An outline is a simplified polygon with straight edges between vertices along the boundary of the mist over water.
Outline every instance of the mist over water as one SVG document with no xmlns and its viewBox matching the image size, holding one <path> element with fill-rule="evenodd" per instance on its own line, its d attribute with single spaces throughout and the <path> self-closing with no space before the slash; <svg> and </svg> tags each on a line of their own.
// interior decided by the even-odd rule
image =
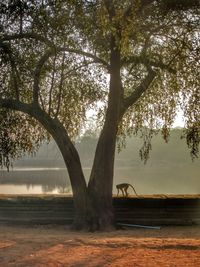
<svg viewBox="0 0 200 267">
<path fill-rule="evenodd" d="M 5 170 L 0 172 L 0 194 L 52 194 L 71 193 L 71 189 L 66 168 L 62 168 L 56 167 L 58 168 L 38 167 L 26 167 L 24 168 L 20 167 L 12 169 L 8 172 Z"/>
<path fill-rule="evenodd" d="M 132 184 L 136 190 L 138 194 L 200 194 L 200 180 L 197 174 L 197 170 L 193 170 L 193 174 L 188 170 L 186 166 L 172 167 L 164 167 L 159 169 L 156 165 L 154 166 L 143 165 L 133 168 L 124 167 L 122 168 L 115 168 L 115 171 L 113 193 L 116 194 L 116 190 L 115 185 L 119 183 L 124 183 L 124 182 Z M 24 170 L 21 168 L 8 172 L 4 171 L 0 173 L 0 194 L 72 194 L 70 183 L 66 169 L 62 168 L 51 169 L 43 168 L 25 168 Z M 87 168 L 83 171 L 88 179 L 91 170 Z M 130 187 L 129 193 L 134 194 Z M 176 177 L 174 174 L 176 171 Z"/>
<path fill-rule="evenodd" d="M 157 194 L 200 194 L 200 160 L 196 159 L 193 163 L 184 140 L 180 140 L 180 130 L 173 131 L 170 141 L 167 145 L 162 141 L 160 136 L 155 137 L 153 141 L 153 149 L 146 165 L 141 161 L 138 154 L 139 148 L 142 146 L 140 138 L 128 139 L 126 148 L 120 154 L 116 153 L 114 176 L 113 194 L 116 194 L 116 184 L 123 183 L 129 183 L 133 185 L 138 194 L 146 195 Z M 15 167 L 8 172 L 5 170 L 0 170 L 0 194 L 70 194 L 72 193 L 68 174 L 61 156 L 54 142 L 52 142 L 48 145 L 44 145 L 39 151 L 35 158 L 26 157 L 18 161 L 14 164 Z M 85 176 L 88 182 L 96 144 L 96 139 L 91 137 L 87 137 L 77 144 L 81 159 Z M 129 194 L 135 194 L 130 187 Z"/>
</svg>

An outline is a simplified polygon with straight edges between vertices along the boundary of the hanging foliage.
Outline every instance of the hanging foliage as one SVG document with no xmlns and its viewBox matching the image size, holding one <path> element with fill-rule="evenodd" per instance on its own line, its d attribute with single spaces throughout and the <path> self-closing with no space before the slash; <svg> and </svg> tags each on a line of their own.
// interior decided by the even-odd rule
<svg viewBox="0 0 200 267">
<path fill-rule="evenodd" d="M 150 1 L 142 0 L 132 1 L 128 0 L 124 1 L 113 0 L 79 1 L 32 1 L 12 0 L 0 4 L 0 65 L 1 69 L 0 78 L 0 107 L 7 108 L 3 101 L 12 99 L 27 104 L 38 103 L 39 107 L 52 119 L 58 119 L 64 126 L 70 138 L 75 139 L 85 127 L 88 111 L 95 110 L 96 125 L 103 128 L 109 97 L 109 77 L 113 70 L 110 65 L 111 44 L 114 39 L 114 50 L 120 54 L 121 104 L 122 109 L 118 124 L 118 146 L 120 151 L 125 144 L 126 135 L 140 134 L 144 141 L 144 145 L 141 149 L 140 154 L 142 159 L 147 160 L 151 147 L 151 138 L 160 130 L 165 141 L 169 139 L 170 131 L 177 114 L 177 110 L 181 108 L 184 114 L 185 128 L 185 137 L 193 158 L 198 155 L 199 139 L 200 98 L 199 93 L 199 39 L 199 8 L 198 1 Z M 1 157 L 0 166 L 9 165 L 9 158 L 13 159 L 25 153 L 34 151 L 34 147 L 38 148 L 38 144 L 47 136 L 37 122 L 24 115 L 2 109 L 0 125 L 1 129 Z M 23 127 L 17 122 L 23 120 Z"/>
</svg>

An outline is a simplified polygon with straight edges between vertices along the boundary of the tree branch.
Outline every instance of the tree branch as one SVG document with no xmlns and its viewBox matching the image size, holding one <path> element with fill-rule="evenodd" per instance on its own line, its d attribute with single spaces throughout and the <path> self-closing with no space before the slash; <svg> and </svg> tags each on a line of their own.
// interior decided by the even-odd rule
<svg viewBox="0 0 200 267">
<path fill-rule="evenodd" d="M 61 69 L 61 74 L 59 86 L 58 98 L 58 102 L 57 107 L 55 114 L 55 117 L 57 117 L 59 113 L 61 102 L 61 95 L 63 86 L 64 76 L 64 68 L 65 54 L 63 54 Z"/>
<path fill-rule="evenodd" d="M 144 79 L 139 86 L 137 86 L 130 96 L 124 99 L 124 106 L 123 113 L 131 106 L 137 102 L 138 100 L 146 90 L 147 90 L 154 79 L 156 75 L 156 72 L 151 69 L 150 69 L 148 74 Z"/>
<path fill-rule="evenodd" d="M 65 52 L 72 53 L 90 58 L 94 60 L 94 63 L 99 63 L 103 65 L 109 72 L 110 70 L 110 65 L 104 60 L 100 58 L 95 55 L 85 51 L 81 50 L 68 48 L 66 47 L 61 47 L 63 48 L 58 48 L 57 51 L 61 51 Z"/>
<path fill-rule="evenodd" d="M 166 6 L 166 9 L 167 7 L 169 11 L 174 10 L 182 10 L 189 9 L 193 8 L 198 7 L 200 6 L 200 4 L 199 0 L 160 0 L 162 1 L 154 0 L 141 0 L 141 6 L 142 8 L 154 2 L 160 3 Z"/>
<path fill-rule="evenodd" d="M 49 92 L 49 96 L 48 111 L 49 116 L 51 113 L 51 107 L 52 99 L 52 95 L 54 84 L 55 77 L 56 67 L 55 68 L 56 64 L 56 56 L 55 54 L 53 61 L 53 68 L 52 72 L 51 83 Z"/>
<path fill-rule="evenodd" d="M 40 91 L 39 84 L 41 76 L 41 72 L 42 68 L 47 60 L 49 59 L 49 57 L 55 54 L 55 50 L 51 50 L 53 49 L 46 51 L 46 53 L 41 57 L 36 66 L 34 73 L 34 77 L 33 92 L 33 102 L 38 103 L 39 89 Z"/>
<path fill-rule="evenodd" d="M 138 9 L 137 12 L 138 15 L 142 14 L 143 11 L 145 7 L 153 3 L 154 2 L 158 1 L 156 0 L 140 0 L 139 3 Z M 132 0 L 130 4 L 124 13 L 124 18 L 126 18 L 131 15 L 134 5 L 135 7 L 136 1 L 134 0 Z M 144 17 L 144 14 L 143 15 Z"/>
<path fill-rule="evenodd" d="M 45 52 L 43 56 L 41 57 L 36 66 L 34 74 L 34 78 L 33 95 L 33 101 L 37 103 L 38 101 L 38 96 L 40 88 L 39 89 L 39 84 L 41 73 L 42 68 L 47 60 L 52 56 L 59 52 L 64 52 L 73 53 L 84 56 L 90 58 L 92 58 L 94 63 L 100 63 L 104 65 L 104 67 L 105 65 L 107 70 L 110 70 L 110 67 L 108 63 L 92 54 L 89 53 L 84 51 L 73 49 L 72 49 L 65 47 L 60 47 L 62 48 L 52 49 L 51 49 Z"/>
<path fill-rule="evenodd" d="M 66 141 L 71 144 L 71 142 L 69 138 L 66 130 L 63 125 L 62 125 L 58 119 L 54 119 L 52 118 L 43 110 L 40 107 L 37 103 L 32 103 L 30 104 L 24 103 L 18 100 L 12 99 L 8 99 L 0 98 L 0 108 L 10 109 L 13 110 L 22 112 L 36 119 L 52 136 L 55 139 L 57 132 L 58 125 L 61 129 L 62 127 L 62 131 L 64 131 L 66 135 L 64 138 L 68 140 Z"/>
<path fill-rule="evenodd" d="M 23 103 L 17 100 L 9 99 L 4 99 L 0 98 L 0 108 L 13 109 L 11 110 L 20 111 L 29 115 L 37 120 L 52 136 L 56 142 L 62 154 L 68 170 L 70 179 L 74 193 L 79 194 L 76 192 L 83 189 L 86 190 L 86 185 L 83 174 L 79 156 L 77 151 L 75 147 L 70 139 L 66 130 L 57 118 L 53 119 L 44 111 L 40 107 L 40 106 L 34 103 L 30 104 Z M 78 183 L 78 189 L 74 186 Z M 75 173 L 78 175 L 72 175 L 74 174 L 74 170 L 76 170 Z"/>
<path fill-rule="evenodd" d="M 18 81 L 20 80 L 18 71 L 16 66 L 15 61 L 12 54 L 11 50 L 9 46 L 9 44 L 4 43 L 0 42 L 0 45 L 8 56 L 9 58 L 12 74 L 13 83 L 16 96 L 17 99 L 19 99 L 19 92 Z"/>
<path fill-rule="evenodd" d="M 18 100 L 12 99 L 6 99 L 0 98 L 0 108 L 4 108 L 23 112 L 31 116 L 32 116 L 32 105 L 30 104 L 23 103 Z"/>
<path fill-rule="evenodd" d="M 39 93 L 39 100 L 40 102 L 38 103 L 41 103 L 41 107 L 45 112 L 45 105 L 40 92 Z"/>
<path fill-rule="evenodd" d="M 115 15 L 115 10 L 113 0 L 104 0 L 104 3 L 106 8 L 109 15 L 110 23 L 112 20 L 112 19 Z"/>
<path fill-rule="evenodd" d="M 1 36 L 1 41 L 10 41 L 20 39 L 33 39 L 44 43 L 48 46 L 51 47 L 55 47 L 54 43 L 52 42 L 48 39 L 36 33 L 19 33 L 21 34 L 16 34 L 8 35 L 6 34 Z"/>
<path fill-rule="evenodd" d="M 175 0 L 177 1 L 171 0 L 162 0 L 161 4 L 163 4 L 164 8 L 168 11 L 176 10 L 174 11 L 189 10 L 195 8 L 199 8 L 200 6 L 200 1 L 198 0 Z"/>
<path fill-rule="evenodd" d="M 169 64 L 166 64 L 161 61 L 162 60 L 158 61 L 159 62 L 150 59 L 145 56 L 133 56 L 128 59 L 123 60 L 122 64 L 132 64 L 130 63 L 139 64 L 144 64 L 145 66 L 149 66 L 159 68 L 163 70 L 166 70 L 170 72 L 171 73 L 175 74 L 177 72 L 174 69 L 169 66 Z"/>
<path fill-rule="evenodd" d="M 20 33 L 22 34 L 4 35 L 0 38 L 0 40 L 1 42 L 14 40 L 21 39 L 34 39 L 38 41 L 40 41 L 44 43 L 55 51 L 59 52 L 60 51 L 72 53 L 81 55 L 93 59 L 96 63 L 100 63 L 101 64 L 109 70 L 110 68 L 109 64 L 107 62 L 93 54 L 90 53 L 82 50 L 69 48 L 65 47 L 56 47 L 56 45 L 48 39 L 36 33 Z"/>
</svg>

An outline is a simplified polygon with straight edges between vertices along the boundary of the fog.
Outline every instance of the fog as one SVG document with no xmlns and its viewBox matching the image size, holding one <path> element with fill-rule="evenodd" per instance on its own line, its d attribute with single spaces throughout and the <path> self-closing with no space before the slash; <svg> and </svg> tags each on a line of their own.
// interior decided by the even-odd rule
<svg viewBox="0 0 200 267">
<path fill-rule="evenodd" d="M 150 158 L 145 165 L 139 158 L 139 149 L 142 144 L 142 140 L 138 138 L 127 138 L 126 150 L 124 148 L 120 154 L 116 153 L 114 177 L 113 193 L 116 194 L 115 185 L 119 183 L 129 183 L 134 186 L 138 194 L 146 195 L 150 194 L 200 194 L 200 160 L 196 159 L 193 163 L 191 159 L 189 151 L 184 140 L 180 140 L 181 130 L 176 129 L 172 131 L 169 143 L 165 144 L 159 135 L 154 138 L 152 142 L 153 148 L 150 154 Z M 14 163 L 14 168 L 8 172 L 5 170 L 0 170 L 0 194 L 37 194 L 41 193 L 50 194 L 54 193 L 63 194 L 72 194 L 68 175 L 62 158 L 58 149 L 54 142 L 50 142 L 50 144 L 43 144 L 35 157 L 27 156 L 19 160 Z M 97 139 L 87 136 L 82 139 L 76 146 L 80 154 L 84 173 L 88 182 Z M 133 194 L 130 188 L 129 193 Z"/>
</svg>

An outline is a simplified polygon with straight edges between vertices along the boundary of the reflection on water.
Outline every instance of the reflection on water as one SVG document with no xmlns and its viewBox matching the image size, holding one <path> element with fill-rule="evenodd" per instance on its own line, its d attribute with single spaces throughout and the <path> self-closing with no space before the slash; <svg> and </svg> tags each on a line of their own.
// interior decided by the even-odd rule
<svg viewBox="0 0 200 267">
<path fill-rule="evenodd" d="M 0 170 L 0 194 L 72 194 L 69 179 L 66 168 L 16 168 L 8 172 L 5 170 Z"/>
<path fill-rule="evenodd" d="M 40 194 L 44 193 L 42 189 L 42 186 L 38 185 L 33 186 L 27 185 L 16 185 L 12 184 L 6 185 L 4 184 L 0 186 L 0 194 Z M 53 194 L 58 192 L 51 191 L 52 195 Z"/>
<path fill-rule="evenodd" d="M 28 185 L 30 184 L 25 185 L 21 184 L 22 185 L 8 184 L 2 184 L 4 185 L 0 185 L 0 194 L 40 194 L 72 194 L 71 189 L 72 188 L 64 188 L 60 187 L 54 188 L 48 186 L 36 185 Z"/>
</svg>

